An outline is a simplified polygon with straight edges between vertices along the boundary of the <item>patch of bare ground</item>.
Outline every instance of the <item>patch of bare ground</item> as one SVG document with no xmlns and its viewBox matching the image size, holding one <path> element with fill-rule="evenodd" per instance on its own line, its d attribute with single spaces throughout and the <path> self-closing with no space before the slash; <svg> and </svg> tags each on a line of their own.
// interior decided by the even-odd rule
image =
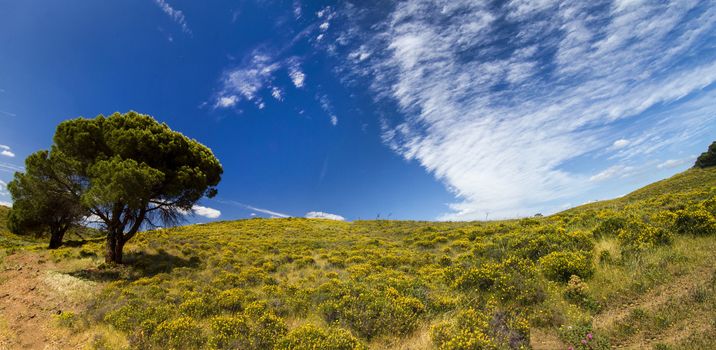
<svg viewBox="0 0 716 350">
<path fill-rule="evenodd" d="M 566 349 L 569 347 L 563 343 L 555 333 L 548 330 L 537 328 L 531 328 L 530 331 L 530 345 L 533 350 L 553 350 Z"/>
<path fill-rule="evenodd" d="M 55 315 L 70 312 L 77 314 L 84 311 L 84 300 L 98 287 L 95 283 L 57 272 L 57 266 L 49 259 L 47 253 L 24 252 L 6 257 L 0 266 L 0 349 L 82 349 L 89 340 L 87 335 L 75 335 L 69 330 L 56 325 Z"/>
</svg>

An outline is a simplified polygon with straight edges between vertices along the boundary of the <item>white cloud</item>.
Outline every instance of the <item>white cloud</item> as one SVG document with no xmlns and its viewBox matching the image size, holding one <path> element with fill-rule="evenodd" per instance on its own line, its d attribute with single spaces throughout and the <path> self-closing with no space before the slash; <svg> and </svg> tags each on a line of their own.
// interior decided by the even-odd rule
<svg viewBox="0 0 716 350">
<path fill-rule="evenodd" d="M 1 206 L 12 207 L 12 203 L 7 201 L 0 201 L 0 204 Z"/>
<path fill-rule="evenodd" d="M 612 147 L 614 149 L 620 149 L 630 144 L 629 140 L 624 139 L 620 139 L 613 142 Z"/>
<path fill-rule="evenodd" d="M 174 21 L 181 26 L 183 32 L 188 33 L 186 34 L 191 34 L 191 31 L 188 25 L 184 15 L 182 11 L 174 9 L 171 5 L 164 0 L 155 0 L 155 2 L 162 10 L 166 14 Z"/>
<path fill-rule="evenodd" d="M 301 4 L 298 0 L 294 0 L 293 6 L 293 10 L 294 16 L 296 19 L 300 19 L 302 15 L 302 9 Z"/>
<path fill-rule="evenodd" d="M 716 81 L 716 63 L 713 53 L 699 54 L 699 50 L 716 32 L 716 8 L 697 1 L 645 2 L 638 6 L 596 7 L 589 2 L 511 1 L 506 18 L 485 2 L 409 0 L 398 4 L 386 23 L 372 26 L 380 31 L 354 35 L 358 49 L 349 50 L 346 61 L 359 74 L 373 77 L 372 88 L 378 98 L 386 98 L 396 103 L 403 117 L 383 120 L 383 137 L 386 143 L 405 158 L 416 161 L 445 184 L 459 199 L 441 219 L 480 219 L 488 210 L 492 217 L 507 217 L 527 208 L 542 211 L 546 203 L 575 196 L 586 191 L 584 183 L 590 176 L 567 171 L 564 164 L 580 156 L 619 145 L 607 136 L 617 128 L 613 123 L 630 117 L 639 118 L 653 106 L 666 105 L 678 112 L 684 97 L 696 95 Z M 676 122 L 661 123 L 656 119 L 644 141 L 631 140 L 620 148 L 620 156 L 653 151 L 669 144 L 664 130 L 677 130 Z M 693 124 L 702 124 L 714 119 L 716 109 L 712 103 L 690 117 Z M 606 169 L 590 177 L 594 183 L 634 169 Z M 357 52 L 371 52 L 371 60 L 360 62 Z M 669 136 L 677 139 L 692 138 L 692 134 Z"/>
<path fill-rule="evenodd" d="M 588 181 L 595 182 L 599 182 L 618 177 L 622 178 L 630 176 L 634 174 L 636 168 L 631 166 L 616 165 L 608 168 L 590 177 Z"/>
<path fill-rule="evenodd" d="M 345 218 L 342 216 L 334 214 L 317 211 L 312 211 L 307 213 L 306 213 L 305 217 L 308 218 L 328 219 L 330 220 L 345 221 Z"/>
<path fill-rule="evenodd" d="M 305 74 L 301 71 L 299 66 L 297 65 L 292 65 L 289 69 L 289 75 L 295 87 L 299 88 L 303 88 L 305 79 Z"/>
<path fill-rule="evenodd" d="M 235 106 L 241 99 L 254 102 L 257 106 L 261 103 L 260 91 L 273 80 L 273 73 L 281 67 L 281 63 L 274 61 L 270 56 L 255 50 L 248 61 L 238 67 L 225 72 L 222 77 L 222 88 L 216 99 L 215 107 L 221 107 L 223 108 Z"/>
<path fill-rule="evenodd" d="M 327 95 L 323 94 L 317 94 L 316 97 L 322 109 L 328 114 L 330 119 L 330 123 L 334 126 L 336 126 L 338 122 L 338 118 L 335 113 L 334 110 L 333 106 L 329 99 Z"/>
<path fill-rule="evenodd" d="M 277 87 L 273 87 L 272 90 L 272 95 L 275 99 L 279 101 L 283 101 L 283 93 L 281 89 Z"/>
<path fill-rule="evenodd" d="M 226 108 L 235 106 L 238 101 L 238 97 L 235 95 L 232 95 L 228 96 L 220 96 L 217 101 L 216 103 L 216 107 Z"/>
<path fill-rule="evenodd" d="M 218 218 L 221 214 L 222 213 L 218 210 L 213 208 L 197 205 L 192 206 L 192 211 L 197 215 L 205 217 L 210 219 L 214 219 Z"/>
<path fill-rule="evenodd" d="M 0 143 L 0 155 L 8 157 L 15 157 L 15 154 L 12 152 L 10 147 L 6 145 L 1 145 Z"/>
<path fill-rule="evenodd" d="M 278 59 L 260 50 L 255 50 L 241 64 L 224 72 L 221 78 L 221 86 L 215 97 L 214 108 L 225 108 L 232 107 L 242 101 L 251 101 L 261 110 L 266 106 L 262 96 L 270 94 L 275 100 L 282 101 L 284 97 L 284 90 L 280 87 L 273 84 L 277 73 L 282 72 L 287 73 L 291 81 L 296 88 L 304 88 L 306 76 L 301 69 L 299 58 L 293 57 L 282 59 Z"/>
<path fill-rule="evenodd" d="M 694 161 L 695 157 L 686 157 L 688 158 L 676 159 L 670 159 L 663 162 L 657 165 L 657 168 L 662 169 L 669 169 L 678 167 L 685 164 L 691 163 Z"/>
</svg>

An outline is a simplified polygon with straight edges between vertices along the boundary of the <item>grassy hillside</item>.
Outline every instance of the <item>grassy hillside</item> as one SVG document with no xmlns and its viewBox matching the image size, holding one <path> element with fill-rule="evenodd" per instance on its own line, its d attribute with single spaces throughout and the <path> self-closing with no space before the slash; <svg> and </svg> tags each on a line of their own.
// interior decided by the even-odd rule
<svg viewBox="0 0 716 350">
<path fill-rule="evenodd" d="M 54 317 L 53 325 L 90 348 L 128 348 L 355 349 L 474 349 L 545 348 L 605 349 L 614 346 L 663 349 L 704 348 L 716 342 L 716 168 L 691 170 L 614 200 L 584 205 L 549 217 L 497 222 L 473 222 L 451 223 L 395 221 L 359 221 L 351 223 L 303 219 L 256 219 L 188 226 L 140 233 L 127 247 L 127 267 L 111 267 L 103 265 L 101 241 L 50 252 L 19 251 L 15 256 L 34 254 L 51 262 L 54 270 L 78 283 L 92 283 L 93 293 L 80 294 L 78 310 Z"/>
</svg>

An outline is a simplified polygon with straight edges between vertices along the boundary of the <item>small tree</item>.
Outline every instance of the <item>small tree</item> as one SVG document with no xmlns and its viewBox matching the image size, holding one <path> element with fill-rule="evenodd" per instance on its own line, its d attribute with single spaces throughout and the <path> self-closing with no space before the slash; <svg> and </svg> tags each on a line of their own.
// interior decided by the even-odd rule
<svg viewBox="0 0 716 350">
<path fill-rule="evenodd" d="M 700 168 L 704 168 L 712 166 L 716 166 L 716 141 L 714 141 L 709 147 L 707 151 L 702 153 L 697 159 L 694 166 Z"/>
<path fill-rule="evenodd" d="M 49 249 L 55 249 L 61 246 L 65 234 L 69 228 L 78 224 L 86 212 L 82 207 L 76 194 L 79 188 L 67 187 L 71 182 L 61 180 L 67 178 L 68 172 L 67 159 L 58 152 L 51 153 L 44 150 L 31 155 L 25 160 L 26 168 L 25 173 L 15 172 L 14 179 L 7 185 L 13 199 L 13 206 L 8 217 L 8 227 L 14 234 L 23 234 L 34 233 L 38 235 L 49 232 L 50 236 Z"/>
<path fill-rule="evenodd" d="M 65 155 L 70 161 L 73 174 L 67 178 L 77 190 L 76 197 L 87 210 L 101 221 L 106 231 L 106 249 L 105 260 L 109 263 L 122 263 L 123 246 L 146 224 L 154 226 L 159 222 L 173 225 L 203 196 L 213 197 L 223 171 L 222 167 L 209 148 L 156 121 L 151 116 L 129 112 L 125 114 L 116 113 L 108 117 L 100 115 L 93 119 L 79 118 L 66 121 L 58 125 L 54 138 L 53 150 Z"/>
</svg>

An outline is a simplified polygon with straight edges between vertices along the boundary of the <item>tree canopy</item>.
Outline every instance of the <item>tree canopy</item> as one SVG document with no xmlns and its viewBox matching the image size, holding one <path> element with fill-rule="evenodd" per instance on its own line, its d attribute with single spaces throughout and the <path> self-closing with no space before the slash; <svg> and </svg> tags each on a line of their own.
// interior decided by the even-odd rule
<svg viewBox="0 0 716 350">
<path fill-rule="evenodd" d="M 694 166 L 700 168 L 704 168 L 712 166 L 716 166 L 716 141 L 714 141 L 709 147 L 707 151 L 702 153 L 697 159 Z"/>
<path fill-rule="evenodd" d="M 25 173 L 16 173 L 13 180 L 8 184 L 8 189 L 13 198 L 13 205 L 8 218 L 8 227 L 14 234 L 24 234 L 31 233 L 40 234 L 46 232 L 50 232 L 50 239 L 49 248 L 54 249 L 59 247 L 67 230 L 81 221 L 87 212 L 81 205 L 76 194 L 80 188 L 78 184 L 62 180 L 70 176 L 68 160 L 59 152 L 50 152 L 43 150 L 30 155 L 25 162 Z"/>
<path fill-rule="evenodd" d="M 102 223 L 107 233 L 106 262 L 121 263 L 124 244 L 135 235 L 142 226 L 177 223 L 202 196 L 213 197 L 224 170 L 210 149 L 197 141 L 189 138 L 148 116 L 131 111 L 125 114 L 115 113 L 108 117 L 100 115 L 95 118 L 76 118 L 58 124 L 49 156 L 61 155 L 63 172 L 56 180 L 65 188 L 71 190 L 73 203 L 78 205 Z M 39 154 L 49 154 L 42 150 Z"/>
</svg>

